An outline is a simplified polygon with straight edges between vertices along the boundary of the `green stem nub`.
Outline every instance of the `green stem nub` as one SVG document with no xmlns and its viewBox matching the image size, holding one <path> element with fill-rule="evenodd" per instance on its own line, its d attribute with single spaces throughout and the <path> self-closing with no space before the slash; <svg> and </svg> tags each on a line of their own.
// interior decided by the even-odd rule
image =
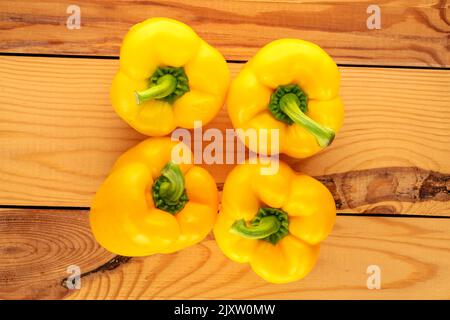
<svg viewBox="0 0 450 320">
<path fill-rule="evenodd" d="M 231 233 L 236 234 L 248 239 L 259 239 L 267 241 L 273 244 L 275 244 L 288 234 L 288 215 L 283 210 L 272 208 L 260 208 L 257 214 L 253 220 L 248 223 L 246 223 L 244 219 L 235 221 L 230 230 Z"/>
<path fill-rule="evenodd" d="M 154 202 L 156 207 L 172 214 L 175 214 L 183 209 L 188 199 L 185 189 L 185 184 L 184 177 L 179 166 L 179 165 L 170 162 L 161 170 L 161 176 L 156 179 L 152 187 L 152 193 Z"/>
<path fill-rule="evenodd" d="M 269 104 L 269 108 L 275 118 L 286 123 L 291 124 L 295 123 L 307 129 L 316 139 L 319 146 L 323 148 L 331 144 L 335 136 L 335 131 L 316 122 L 306 115 L 307 109 L 307 98 L 305 93 L 296 85 L 292 84 L 293 85 L 279 86 L 276 91 L 272 94 L 270 103 Z"/>
<path fill-rule="evenodd" d="M 177 99 L 190 90 L 189 89 L 188 79 L 182 67 L 178 68 L 172 67 L 159 67 L 154 73 L 150 79 L 150 87 L 142 91 L 135 91 L 136 104 L 140 104 L 149 100 L 153 99 L 166 101 L 172 104 Z"/>
</svg>

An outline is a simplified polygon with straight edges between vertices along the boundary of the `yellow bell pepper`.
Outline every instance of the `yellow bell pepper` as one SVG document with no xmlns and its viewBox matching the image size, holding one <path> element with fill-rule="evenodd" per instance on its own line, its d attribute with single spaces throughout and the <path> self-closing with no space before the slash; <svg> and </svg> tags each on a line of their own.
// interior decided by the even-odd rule
<svg viewBox="0 0 450 320">
<path fill-rule="evenodd" d="M 213 177 L 203 168 L 187 163 L 177 163 L 173 161 L 172 152 L 177 143 L 167 138 L 150 138 L 127 151 L 118 159 L 109 175 L 99 189 L 94 198 L 90 213 L 90 221 L 92 232 L 99 243 L 109 251 L 123 256 L 144 256 L 156 253 L 171 253 L 199 242 L 212 230 L 218 210 L 218 191 Z M 192 161 L 192 153 L 184 145 L 183 152 L 187 152 Z"/>
<path fill-rule="evenodd" d="M 340 75 L 337 66 L 329 55 L 317 45 L 306 41 L 295 39 L 282 39 L 271 42 L 261 49 L 243 68 L 230 86 L 227 102 L 228 112 L 234 127 L 245 130 L 250 129 L 274 129 L 279 130 L 279 140 L 278 151 L 296 158 L 304 158 L 312 155 L 332 143 L 336 132 L 342 127 L 344 112 L 343 105 L 339 96 Z M 251 144 L 248 139 L 243 139 L 245 144 L 254 152 L 258 152 L 257 147 L 262 139 L 258 130 L 258 142 Z M 273 153 L 270 138 L 267 142 L 268 154 Z"/>
<path fill-rule="evenodd" d="M 299 280 L 309 273 L 318 258 L 320 242 L 325 239 L 332 229 L 335 221 L 336 211 L 333 197 L 326 187 L 315 179 L 303 174 L 294 172 L 286 163 L 280 162 L 279 170 L 273 175 L 262 175 L 262 164 L 243 164 L 235 167 L 226 179 L 222 196 L 222 203 L 220 212 L 214 228 L 214 235 L 219 247 L 228 258 L 240 263 L 249 263 L 256 274 L 268 281 L 274 283 L 285 283 Z"/>
<path fill-rule="evenodd" d="M 151 18 L 132 27 L 124 39 L 120 54 L 120 68 L 113 81 L 110 93 L 113 107 L 120 117 L 138 131 L 146 135 L 157 136 L 167 135 L 177 127 L 194 128 L 194 121 L 201 121 L 205 124 L 212 120 L 223 104 L 229 83 L 229 72 L 227 64 L 222 55 L 198 36 L 190 27 L 178 21 L 166 18 Z"/>
</svg>

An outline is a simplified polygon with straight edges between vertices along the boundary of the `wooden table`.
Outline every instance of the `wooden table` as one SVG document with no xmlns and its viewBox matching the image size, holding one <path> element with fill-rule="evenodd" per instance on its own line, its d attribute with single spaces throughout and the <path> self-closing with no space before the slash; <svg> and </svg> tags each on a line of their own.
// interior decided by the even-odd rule
<svg viewBox="0 0 450 320">
<path fill-rule="evenodd" d="M 376 1 L 381 11 L 381 29 L 368 29 L 367 20 L 372 14 L 371 1 L 317 1 L 289 0 L 276 2 L 256 0 L 213 1 L 203 0 L 179 1 L 73 1 L 81 10 L 81 29 L 66 28 L 67 8 L 73 2 L 8 0 L 0 3 L 0 298 L 63 299 L 137 299 L 244 298 L 284 299 L 334 298 L 339 299 L 450 298 L 450 47 L 449 2 L 433 0 Z M 247 266 L 231 262 L 222 255 L 211 236 L 200 244 L 175 254 L 136 258 L 117 257 L 101 248 L 92 237 L 88 223 L 88 212 L 92 197 L 120 153 L 145 138 L 130 128 L 113 112 L 108 95 L 110 83 L 117 68 L 121 40 L 130 26 L 151 16 L 173 17 L 189 24 L 205 39 L 224 53 L 234 76 L 259 47 L 276 38 L 289 37 L 303 38 L 321 45 L 338 62 L 342 75 L 342 95 L 346 110 L 344 127 L 331 147 L 311 159 L 300 161 L 286 159 L 294 168 L 320 178 L 334 194 L 339 214 L 335 228 L 322 247 L 321 258 L 313 272 L 302 281 L 283 285 L 269 284 L 257 277 Z M 67 267 L 73 264 L 82 268 L 81 290 L 66 287 Z M 367 267 L 377 264 L 381 271 L 381 289 L 367 289 Z M 208 166 L 220 186 L 232 166 Z M 224 108 L 209 127 L 231 128 Z"/>
</svg>

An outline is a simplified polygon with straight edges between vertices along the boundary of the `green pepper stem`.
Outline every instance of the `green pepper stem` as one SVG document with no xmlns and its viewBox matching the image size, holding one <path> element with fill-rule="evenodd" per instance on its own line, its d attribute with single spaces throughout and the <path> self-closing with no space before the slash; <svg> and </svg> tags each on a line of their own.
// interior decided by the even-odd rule
<svg viewBox="0 0 450 320">
<path fill-rule="evenodd" d="M 164 74 L 166 75 L 160 77 L 155 85 L 152 86 L 145 90 L 141 91 L 135 91 L 136 103 L 140 104 L 151 99 L 161 99 L 171 94 L 175 91 L 177 84 L 177 79 L 173 75 L 169 74 Z"/>
<path fill-rule="evenodd" d="M 320 147 L 325 147 L 331 144 L 335 136 L 335 132 L 331 129 L 327 127 L 321 125 L 313 120 L 304 113 L 302 111 L 299 107 L 299 100 L 297 96 L 292 93 L 288 93 L 283 96 L 280 100 L 280 108 L 291 120 L 307 129 L 311 134 L 313 134 Z"/>
<path fill-rule="evenodd" d="M 171 162 L 170 162 L 161 170 L 161 175 L 167 179 L 167 181 L 162 182 L 160 186 L 159 193 L 160 196 L 167 204 L 172 205 L 177 204 L 179 200 L 183 194 L 185 189 L 185 184 L 183 175 L 179 166 Z"/>
<path fill-rule="evenodd" d="M 267 217 L 262 217 L 257 225 L 252 225 L 248 226 L 243 219 L 235 221 L 231 228 L 230 227 L 230 232 L 241 236 L 245 238 L 252 239 L 263 239 L 275 233 L 279 230 L 281 226 L 281 222 L 279 220 L 276 216 L 265 216 Z"/>
</svg>

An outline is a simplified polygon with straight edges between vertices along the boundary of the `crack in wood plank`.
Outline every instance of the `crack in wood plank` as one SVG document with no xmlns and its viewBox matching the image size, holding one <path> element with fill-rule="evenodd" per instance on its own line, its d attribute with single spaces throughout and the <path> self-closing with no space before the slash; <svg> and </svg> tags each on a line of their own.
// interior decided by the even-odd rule
<svg viewBox="0 0 450 320">
<path fill-rule="evenodd" d="M 84 277 L 98 273 L 109 271 L 113 270 L 124 264 L 125 264 L 133 258 L 131 257 L 127 257 L 118 255 L 113 258 L 102 265 L 94 269 L 87 272 L 83 273 L 80 275 L 80 279 Z M 63 288 L 68 289 L 67 284 L 68 277 L 62 279 L 60 284 Z"/>
</svg>

